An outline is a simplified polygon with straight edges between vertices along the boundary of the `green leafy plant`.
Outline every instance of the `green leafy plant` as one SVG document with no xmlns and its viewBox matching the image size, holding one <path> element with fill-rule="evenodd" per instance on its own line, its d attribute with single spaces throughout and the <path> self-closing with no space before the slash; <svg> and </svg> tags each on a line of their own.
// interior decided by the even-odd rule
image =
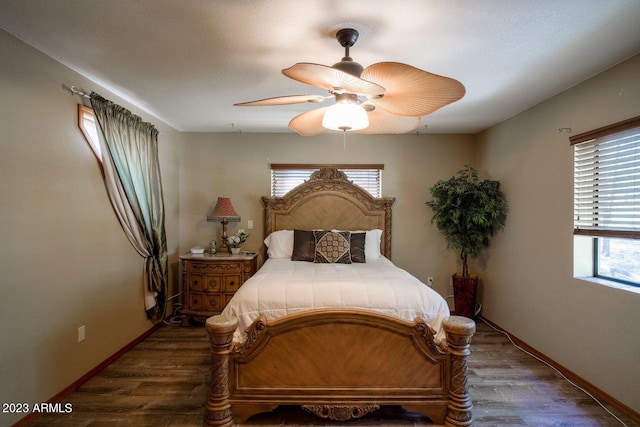
<svg viewBox="0 0 640 427">
<path fill-rule="evenodd" d="M 447 247 L 460 253 L 460 257 L 462 264 L 462 277 L 468 277 L 468 255 L 475 259 L 483 248 L 487 248 L 494 234 L 504 228 L 508 210 L 506 199 L 500 188 L 500 182 L 489 180 L 480 181 L 476 170 L 467 164 L 457 175 L 445 181 L 440 179 L 429 191 L 434 199 L 425 203 L 435 212 L 432 221 L 446 239 Z"/>
</svg>

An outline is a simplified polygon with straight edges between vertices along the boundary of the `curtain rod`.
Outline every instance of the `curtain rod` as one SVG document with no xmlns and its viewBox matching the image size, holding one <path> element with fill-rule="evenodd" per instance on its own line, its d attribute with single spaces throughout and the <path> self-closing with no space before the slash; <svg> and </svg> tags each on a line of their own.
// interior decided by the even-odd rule
<svg viewBox="0 0 640 427">
<path fill-rule="evenodd" d="M 67 87 L 65 84 L 62 85 L 64 89 L 70 91 L 72 95 L 77 95 L 87 99 L 91 99 L 90 95 L 74 86 Z M 149 124 L 155 128 L 159 136 L 161 132 L 157 130 L 157 128 L 150 123 Z"/>
<path fill-rule="evenodd" d="M 74 86 L 68 87 L 63 85 L 64 88 L 69 91 L 73 94 L 78 95 L 84 98 L 90 99 L 90 95 Z"/>
</svg>

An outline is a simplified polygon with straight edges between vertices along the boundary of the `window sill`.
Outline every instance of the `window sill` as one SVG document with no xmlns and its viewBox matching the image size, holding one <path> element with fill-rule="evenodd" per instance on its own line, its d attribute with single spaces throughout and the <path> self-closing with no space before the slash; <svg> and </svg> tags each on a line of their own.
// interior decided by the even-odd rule
<svg viewBox="0 0 640 427">
<path fill-rule="evenodd" d="M 590 282 L 606 286 L 608 287 L 622 290 L 638 294 L 640 294 L 640 287 L 629 285 L 601 278 L 594 277 L 590 277 L 576 277 L 576 279 Z"/>
</svg>

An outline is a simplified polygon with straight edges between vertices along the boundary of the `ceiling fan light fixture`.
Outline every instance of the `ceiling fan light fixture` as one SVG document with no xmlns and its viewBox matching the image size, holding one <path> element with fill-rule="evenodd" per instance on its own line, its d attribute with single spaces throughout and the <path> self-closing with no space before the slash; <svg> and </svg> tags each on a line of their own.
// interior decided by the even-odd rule
<svg viewBox="0 0 640 427">
<path fill-rule="evenodd" d="M 354 131 L 363 129 L 369 127 L 369 122 L 367 113 L 360 105 L 349 102 L 338 102 L 327 109 L 322 120 L 322 126 L 328 129 L 344 131 Z"/>
</svg>

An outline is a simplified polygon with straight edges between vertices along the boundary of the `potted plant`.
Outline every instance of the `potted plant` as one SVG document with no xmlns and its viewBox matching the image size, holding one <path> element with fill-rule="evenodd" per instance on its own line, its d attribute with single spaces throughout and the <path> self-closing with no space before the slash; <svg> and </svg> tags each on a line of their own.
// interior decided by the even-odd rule
<svg viewBox="0 0 640 427">
<path fill-rule="evenodd" d="M 231 236 L 227 238 L 227 243 L 229 246 L 232 254 L 237 254 L 240 252 L 240 248 L 241 244 L 247 240 L 250 235 L 245 233 L 244 229 L 239 229 L 236 234 Z"/>
<path fill-rule="evenodd" d="M 478 277 L 469 274 L 467 257 L 476 258 L 483 248 L 488 248 L 492 235 L 504 228 L 508 209 L 506 199 L 500 188 L 500 182 L 489 180 L 480 181 L 476 170 L 468 164 L 457 175 L 445 181 L 440 179 L 429 191 L 434 199 L 425 203 L 435 212 L 431 220 L 446 239 L 447 247 L 458 252 L 462 263 L 462 274 L 453 274 L 455 313 L 471 318 L 475 316 Z"/>
</svg>

